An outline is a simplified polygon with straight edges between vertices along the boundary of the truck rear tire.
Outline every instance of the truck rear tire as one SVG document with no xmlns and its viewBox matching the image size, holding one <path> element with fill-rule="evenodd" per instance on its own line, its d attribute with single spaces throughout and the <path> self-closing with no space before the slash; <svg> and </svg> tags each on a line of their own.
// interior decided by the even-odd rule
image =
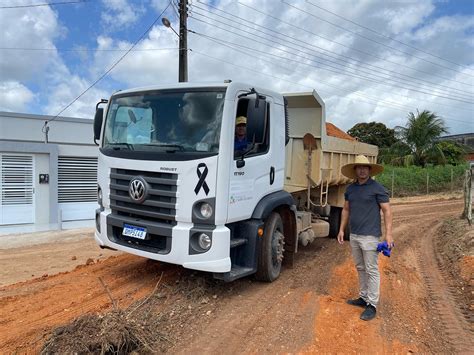
<svg viewBox="0 0 474 355">
<path fill-rule="evenodd" d="M 277 212 L 272 212 L 265 222 L 264 228 L 264 232 L 259 253 L 258 263 L 256 275 L 256 279 L 262 281 L 271 282 L 278 278 L 280 274 L 283 257 L 284 247 L 284 231 L 281 217 Z"/>
<path fill-rule="evenodd" d="M 337 238 L 337 236 L 339 232 L 342 216 L 342 209 L 341 207 L 337 207 L 331 206 L 329 220 L 330 227 L 329 230 L 329 237 L 332 238 Z M 350 232 L 349 222 L 345 228 L 344 235 L 344 240 L 349 240 Z"/>
</svg>

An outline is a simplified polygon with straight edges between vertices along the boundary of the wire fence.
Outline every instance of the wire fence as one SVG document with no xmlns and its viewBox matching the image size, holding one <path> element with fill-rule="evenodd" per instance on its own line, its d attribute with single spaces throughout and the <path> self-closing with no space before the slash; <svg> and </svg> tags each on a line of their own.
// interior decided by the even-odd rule
<svg viewBox="0 0 474 355">
<path fill-rule="evenodd" d="M 463 187 L 465 170 L 469 168 L 465 164 L 454 166 L 449 165 L 441 166 L 433 166 L 422 168 L 417 166 L 403 167 L 397 167 L 386 165 L 383 173 L 377 176 L 377 181 L 381 183 L 389 192 L 392 197 L 399 197 L 445 192 L 461 191 Z"/>
</svg>

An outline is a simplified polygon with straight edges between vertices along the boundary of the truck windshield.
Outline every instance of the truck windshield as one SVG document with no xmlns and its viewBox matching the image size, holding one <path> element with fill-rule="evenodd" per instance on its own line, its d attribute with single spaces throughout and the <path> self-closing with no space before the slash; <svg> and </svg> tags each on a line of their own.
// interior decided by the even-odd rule
<svg viewBox="0 0 474 355">
<path fill-rule="evenodd" d="M 106 120 L 103 148 L 122 150 L 171 152 L 218 152 L 220 132 L 225 93 L 224 89 L 214 89 L 214 91 L 171 92 L 163 91 L 146 92 L 118 95 L 111 100 Z"/>
</svg>

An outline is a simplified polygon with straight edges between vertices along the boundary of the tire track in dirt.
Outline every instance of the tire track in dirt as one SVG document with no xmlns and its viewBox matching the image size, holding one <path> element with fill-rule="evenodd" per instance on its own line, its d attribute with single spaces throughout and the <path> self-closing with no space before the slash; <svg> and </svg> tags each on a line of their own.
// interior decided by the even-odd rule
<svg viewBox="0 0 474 355">
<path fill-rule="evenodd" d="M 461 353 L 472 353 L 472 348 L 474 348 L 472 328 L 468 323 L 457 304 L 448 284 L 443 277 L 443 272 L 439 264 L 434 240 L 443 219 L 451 218 L 462 211 L 461 201 L 437 201 L 429 203 L 417 203 L 405 205 L 394 205 L 395 215 L 394 224 L 403 224 L 405 228 L 405 243 L 408 248 L 404 254 L 415 256 L 417 263 L 416 268 L 421 276 L 428 297 L 426 313 L 433 319 L 432 326 L 437 327 L 436 331 L 445 335 L 440 339 L 446 339 L 451 348 L 448 352 Z M 440 348 L 433 347 L 438 353 Z M 405 256 L 405 261 L 412 258 Z M 417 324 L 424 324 L 422 328 L 426 326 L 426 322 Z"/>
<path fill-rule="evenodd" d="M 172 353 L 186 354 L 193 353 L 204 353 L 215 354 L 222 353 L 222 349 L 231 354 L 240 353 L 261 353 L 292 352 L 302 347 L 313 339 L 312 326 L 317 308 L 316 300 L 318 296 L 327 292 L 327 285 L 331 276 L 330 270 L 349 256 L 345 252 L 341 252 L 334 240 L 325 239 L 316 241 L 299 253 L 294 269 L 285 269 L 277 280 L 270 284 L 254 282 L 249 278 L 237 281 L 229 285 L 234 291 L 219 303 L 214 316 L 207 320 L 200 320 L 197 326 L 199 330 L 197 334 L 187 334 L 168 351 Z M 331 257 L 324 257 L 327 252 Z M 323 270 L 328 272 L 320 274 Z"/>
<path fill-rule="evenodd" d="M 442 224 L 438 223 L 430 227 L 425 234 L 424 240 L 419 239 L 417 242 L 421 252 L 418 255 L 419 262 L 422 267 L 421 272 L 432 297 L 432 301 L 434 308 L 439 315 L 448 341 L 452 346 L 455 353 L 472 353 L 474 346 L 472 326 L 467 322 L 461 309 L 456 305 L 456 301 L 444 278 L 448 276 L 439 268 L 439 261 L 434 243 L 434 237 L 438 232 L 441 225 Z"/>
</svg>

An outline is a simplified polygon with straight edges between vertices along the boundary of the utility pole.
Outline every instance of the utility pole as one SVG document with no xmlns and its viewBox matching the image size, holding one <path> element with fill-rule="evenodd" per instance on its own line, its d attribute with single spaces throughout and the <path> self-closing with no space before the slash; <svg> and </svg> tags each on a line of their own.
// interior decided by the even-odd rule
<svg viewBox="0 0 474 355">
<path fill-rule="evenodd" d="M 180 0 L 179 5 L 180 22 L 179 35 L 179 82 L 188 82 L 188 75 L 187 52 L 187 10 L 188 0 Z"/>
</svg>

